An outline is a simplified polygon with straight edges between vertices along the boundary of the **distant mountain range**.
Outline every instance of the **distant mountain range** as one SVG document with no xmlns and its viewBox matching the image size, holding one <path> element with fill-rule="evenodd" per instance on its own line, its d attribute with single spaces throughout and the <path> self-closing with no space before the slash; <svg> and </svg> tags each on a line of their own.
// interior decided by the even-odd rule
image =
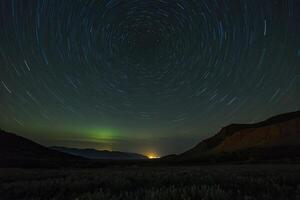
<svg viewBox="0 0 300 200">
<path fill-rule="evenodd" d="M 51 147 L 51 149 L 53 149 L 57 151 L 73 155 L 91 159 L 113 160 L 142 160 L 149 159 L 145 156 L 140 154 L 135 153 L 131 153 L 115 151 L 100 150 L 90 149 L 66 148 L 68 147 Z"/>
<path fill-rule="evenodd" d="M 199 163 L 240 162 L 244 162 L 259 161 L 263 162 L 271 160 L 292 162 L 296 161 L 300 161 L 300 111 L 279 115 L 262 122 L 253 124 L 233 124 L 223 128 L 216 135 L 201 142 L 191 149 L 179 155 L 170 155 L 154 161 L 150 163 L 184 163 L 195 162 Z M 0 130 L 0 167 L 60 167 L 64 166 L 77 167 L 97 167 L 109 164 L 137 164 L 148 163 L 151 161 L 146 157 L 139 154 L 110 151 L 100 151 L 93 149 L 80 149 L 61 147 L 56 147 L 48 148 L 25 138 L 17 135 Z"/>
<path fill-rule="evenodd" d="M 223 128 L 216 135 L 201 142 L 191 149 L 179 155 L 173 155 L 163 158 L 163 160 L 175 161 L 179 161 L 183 162 L 188 161 L 231 161 L 276 160 L 281 159 L 300 160 L 300 111 L 298 111 L 276 116 L 259 123 L 251 124 L 233 124 Z"/>
<path fill-rule="evenodd" d="M 0 130 L 0 167 L 49 167 L 72 166 L 80 166 L 78 167 L 103 165 L 105 159 L 106 160 L 118 160 L 122 161 L 129 160 L 144 160 L 148 159 L 147 157 L 139 154 L 113 151 L 100 151 L 93 149 L 80 149 L 61 147 L 55 147 L 49 148 L 41 145 L 30 140 L 12 133 L 7 132 Z M 103 160 L 103 161 L 97 161 L 95 160 Z"/>
</svg>

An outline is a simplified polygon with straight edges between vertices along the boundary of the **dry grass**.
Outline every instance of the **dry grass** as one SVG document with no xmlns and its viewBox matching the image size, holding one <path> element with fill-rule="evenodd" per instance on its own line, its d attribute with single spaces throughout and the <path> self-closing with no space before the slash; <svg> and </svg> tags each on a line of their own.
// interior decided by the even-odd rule
<svg viewBox="0 0 300 200">
<path fill-rule="evenodd" d="M 190 200 L 194 199 L 213 200 L 229 199 L 227 200 L 242 199 L 248 200 L 257 199 L 269 200 L 284 199 L 300 199 L 300 165 L 242 165 L 230 166 L 174 167 L 116 167 L 100 169 L 74 169 L 56 170 L 34 169 L 0 169 L 0 200 L 24 199 L 33 200 L 61 199 L 66 200 L 70 199 L 87 200 L 140 200 L 144 199 L 149 200 Z"/>
</svg>

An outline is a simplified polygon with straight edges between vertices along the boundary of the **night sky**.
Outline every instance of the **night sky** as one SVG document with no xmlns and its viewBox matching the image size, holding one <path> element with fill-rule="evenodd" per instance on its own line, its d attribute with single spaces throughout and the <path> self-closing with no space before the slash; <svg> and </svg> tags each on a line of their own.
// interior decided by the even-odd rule
<svg viewBox="0 0 300 200">
<path fill-rule="evenodd" d="M 148 154 L 152 152 L 161 155 L 183 152 L 205 138 L 213 135 L 222 127 L 231 123 L 249 123 L 256 122 L 277 114 L 300 109 L 300 0 L 0 0 L 0 127 L 5 130 L 12 131 L 46 145 L 57 145 L 127 151 Z"/>
</svg>

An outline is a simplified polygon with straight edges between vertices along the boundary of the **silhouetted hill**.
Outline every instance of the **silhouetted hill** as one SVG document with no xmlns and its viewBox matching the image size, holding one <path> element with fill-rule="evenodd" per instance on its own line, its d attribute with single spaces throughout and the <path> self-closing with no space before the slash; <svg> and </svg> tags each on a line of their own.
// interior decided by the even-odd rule
<svg viewBox="0 0 300 200">
<path fill-rule="evenodd" d="M 112 151 L 102 150 L 102 151 L 94 149 L 79 149 L 75 148 L 59 147 L 50 147 L 53 149 L 61 152 L 66 153 L 73 155 L 79 156 L 91 159 L 110 160 L 142 160 L 149 159 L 145 156 L 140 154 L 134 153 L 121 152 L 117 151 Z"/>
<path fill-rule="evenodd" d="M 77 161 L 82 161 L 86 159 L 80 157 L 67 154 L 50 149 L 18 135 L 0 130 L 0 167 L 54 167 L 63 165 L 68 164 L 76 164 Z"/>
<path fill-rule="evenodd" d="M 170 160 L 185 161 L 209 160 L 214 161 L 241 160 L 256 160 L 289 159 L 300 159 L 300 111 L 279 115 L 258 123 L 252 124 L 233 124 L 221 129 L 221 131 L 214 136 L 203 141 L 190 150 L 180 155 L 168 159 Z"/>
</svg>

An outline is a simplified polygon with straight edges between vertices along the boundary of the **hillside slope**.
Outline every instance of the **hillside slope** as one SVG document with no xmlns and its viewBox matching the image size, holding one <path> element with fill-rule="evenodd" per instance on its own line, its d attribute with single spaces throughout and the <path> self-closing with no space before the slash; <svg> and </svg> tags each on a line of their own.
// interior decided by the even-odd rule
<svg viewBox="0 0 300 200">
<path fill-rule="evenodd" d="M 214 136 L 203 141 L 190 150 L 176 157 L 176 159 L 183 160 L 194 160 L 212 157 L 223 156 L 232 157 L 234 160 L 237 156 L 241 159 L 246 160 L 250 158 L 258 158 L 262 159 L 266 158 L 270 159 L 275 158 L 291 158 L 300 157 L 299 153 L 300 145 L 300 111 L 289 113 L 276 116 L 259 123 L 251 124 L 233 124 L 221 129 L 221 131 Z"/>
<path fill-rule="evenodd" d="M 86 159 L 80 157 L 67 154 L 50 149 L 34 142 L 23 137 L 7 132 L 0 130 L 0 167 L 22 167 L 41 166 L 46 167 L 58 166 L 62 164 L 71 163 L 75 163 Z"/>
</svg>

